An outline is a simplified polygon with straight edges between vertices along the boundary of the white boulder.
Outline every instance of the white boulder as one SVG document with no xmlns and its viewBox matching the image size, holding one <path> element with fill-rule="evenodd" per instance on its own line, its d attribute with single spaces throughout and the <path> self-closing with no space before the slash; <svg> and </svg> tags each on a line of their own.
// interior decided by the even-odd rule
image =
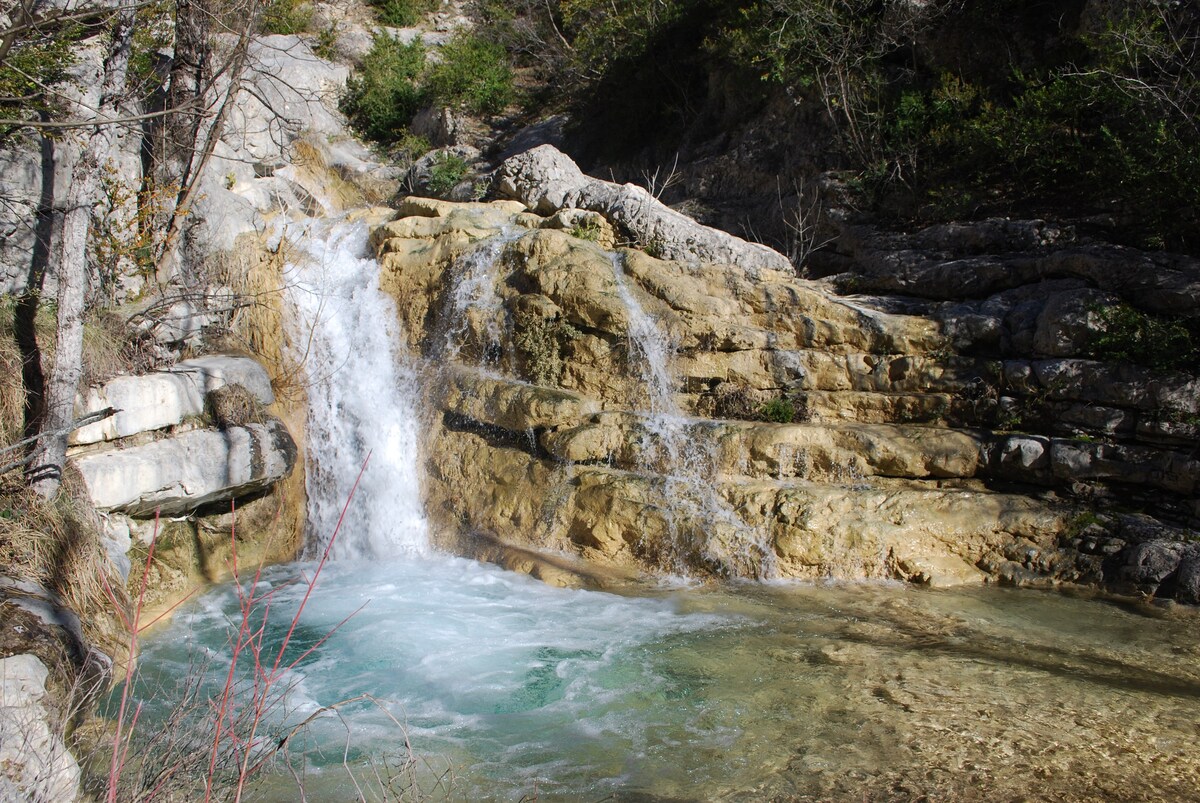
<svg viewBox="0 0 1200 803">
<path fill-rule="evenodd" d="M 225 501 L 263 490 L 290 474 L 297 457 L 297 446 L 281 421 L 273 420 L 267 423 L 217 429 L 196 430 L 135 447 L 77 456 L 73 462 L 82 475 L 93 505 L 101 511 L 120 511 L 135 515 L 149 515 L 157 510 L 164 515 L 178 515 L 210 503 Z"/>
<path fill-rule="evenodd" d="M 630 233 L 644 246 L 653 247 L 662 257 L 687 262 L 700 261 L 735 265 L 751 273 L 764 269 L 792 272 L 792 265 L 785 256 L 770 248 L 703 225 L 663 204 L 645 189 L 632 184 L 621 185 L 586 176 L 569 157 L 550 145 L 542 145 L 507 159 L 498 169 L 496 188 L 501 195 L 519 200 L 539 214 L 548 215 L 565 208 L 579 208 L 600 213 L 614 225 Z"/>
<path fill-rule="evenodd" d="M 119 376 L 98 387 L 89 388 L 76 413 L 81 416 L 111 407 L 119 410 L 115 415 L 76 430 L 69 440 L 73 446 L 111 440 L 179 424 L 188 417 L 203 414 L 207 393 L 234 383 L 243 386 L 265 405 L 274 402 L 270 379 L 265 369 L 254 359 L 238 356 L 211 355 L 182 361 L 163 371 L 137 376 Z"/>
<path fill-rule="evenodd" d="M 47 667 L 36 657 L 29 654 L 21 654 L 0 659 L 0 800 L 29 801 L 73 801 L 80 798 L 79 782 L 81 770 L 64 743 L 59 729 L 51 727 L 50 715 L 43 702 L 46 695 Z"/>
</svg>

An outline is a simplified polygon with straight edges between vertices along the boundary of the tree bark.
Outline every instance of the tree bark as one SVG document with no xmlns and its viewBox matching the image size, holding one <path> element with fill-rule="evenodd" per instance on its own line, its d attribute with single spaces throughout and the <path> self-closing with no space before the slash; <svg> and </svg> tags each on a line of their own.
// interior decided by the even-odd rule
<svg viewBox="0 0 1200 803">
<path fill-rule="evenodd" d="M 67 433 L 74 418 L 75 403 L 83 370 L 83 324 L 88 285 L 88 237 L 92 214 L 102 197 L 101 168 L 116 144 L 116 124 L 98 123 L 84 142 L 79 159 L 74 167 L 67 197 L 59 257 L 56 271 L 58 282 L 55 356 L 47 381 L 45 413 L 41 423 L 42 437 L 28 472 L 29 482 L 36 491 L 46 497 L 55 496 L 60 486 L 66 457 Z M 115 14 L 110 48 L 104 63 L 98 118 L 102 120 L 115 117 L 125 89 L 135 17 L 135 5 L 126 3 Z"/>
</svg>

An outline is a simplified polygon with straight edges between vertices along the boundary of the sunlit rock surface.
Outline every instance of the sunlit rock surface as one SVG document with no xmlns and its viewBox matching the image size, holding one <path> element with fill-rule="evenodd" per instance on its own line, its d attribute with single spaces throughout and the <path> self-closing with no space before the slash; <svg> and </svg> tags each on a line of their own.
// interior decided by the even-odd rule
<svg viewBox="0 0 1200 803">
<path fill-rule="evenodd" d="M 136 515 L 178 515 L 215 502 L 222 502 L 265 490 L 290 474 L 297 457 L 296 445 L 281 421 L 273 419 L 265 423 L 219 429 L 193 430 L 138 446 L 77 456 L 72 460 L 82 475 L 89 495 L 96 508 L 103 511 L 120 511 Z"/>
<path fill-rule="evenodd" d="M 1169 574 L 1149 581 L 1128 551 L 1148 539 L 1175 543 L 1189 536 L 1200 466 L 1190 451 L 1195 435 L 1161 411 L 1194 411 L 1197 379 L 1080 357 L 1095 293 L 1071 286 L 1040 300 L 1029 322 L 1029 348 L 998 361 L 955 342 L 990 335 L 992 308 L 944 307 L 835 294 L 830 283 L 809 281 L 741 252 L 694 248 L 678 261 L 611 244 L 647 241 L 610 207 L 589 201 L 594 181 L 559 166 L 543 177 L 537 153 L 513 160 L 500 171 L 502 190 L 528 203 L 457 204 L 413 198 L 371 236 L 381 264 L 381 287 L 394 297 L 409 346 L 428 360 L 427 397 L 441 416 L 426 432 L 427 502 L 437 538 L 459 550 L 472 551 L 472 532 L 511 546 L 561 551 L 609 567 L 700 576 L 898 578 L 936 585 L 993 580 L 1023 584 L 1065 581 L 1188 590 L 1191 556 L 1174 549 Z M 1097 503 L 1114 497 L 1149 506 L 1169 523 Z M 602 224 L 562 204 L 577 204 L 603 216 Z"/>
</svg>

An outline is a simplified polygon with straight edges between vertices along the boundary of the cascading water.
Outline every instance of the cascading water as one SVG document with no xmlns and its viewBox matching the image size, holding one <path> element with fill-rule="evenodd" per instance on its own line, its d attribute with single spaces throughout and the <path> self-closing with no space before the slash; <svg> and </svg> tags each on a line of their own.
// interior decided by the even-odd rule
<svg viewBox="0 0 1200 803">
<path fill-rule="evenodd" d="M 308 551 L 319 553 L 331 537 L 362 466 L 370 454 L 370 470 L 363 472 L 358 494 L 369 502 L 353 505 L 330 554 L 336 558 L 392 557 L 405 552 L 423 553 L 428 550 L 427 526 L 422 509 L 418 474 L 417 374 L 411 362 L 398 352 L 398 320 L 393 303 L 378 287 L 378 265 L 367 253 L 367 226 L 361 222 L 316 221 L 290 226 L 284 234 L 298 247 L 300 257 L 286 267 L 287 299 L 294 314 L 288 320 L 294 358 L 304 369 L 308 396 L 307 489 L 309 502 Z"/>
<path fill-rule="evenodd" d="M 666 507 L 672 518 L 673 539 L 678 550 L 687 551 L 680 542 L 682 528 L 675 519 L 685 518 L 705 526 L 707 535 L 713 535 L 718 527 L 726 538 L 707 537 L 700 549 L 704 558 L 734 576 L 749 576 L 765 580 L 778 576 L 775 558 L 768 534 L 758 532 L 744 522 L 714 488 L 717 478 L 716 456 L 697 445 L 711 440 L 694 437 L 693 428 L 701 425 L 686 417 L 676 401 L 669 357 L 676 351 L 668 332 L 648 315 L 630 288 L 619 251 L 610 254 L 618 294 L 627 311 L 629 364 L 638 367 L 643 391 L 646 397 L 645 422 L 647 434 L 643 440 L 641 462 L 644 469 L 660 473 L 663 478 L 663 494 Z M 688 573 L 686 555 L 676 554 L 671 569 L 680 575 Z M 718 554 L 715 545 L 722 540 L 734 542 L 724 544 L 725 554 Z"/>
<path fill-rule="evenodd" d="M 1068 801 L 1112 797 L 1186 799 L 1195 791 L 1200 765 L 1189 749 L 1200 712 L 1200 671 L 1190 659 L 1200 638 L 1200 619 L 1139 613 L 1082 599 L 986 588 L 932 593 L 905 587 L 751 586 L 630 596 L 557 588 L 490 566 L 427 552 L 416 474 L 418 448 L 415 373 L 398 350 L 394 311 L 378 290 L 375 261 L 363 258 L 365 228 L 353 223 L 322 223 L 289 232 L 307 256 L 288 271 L 289 298 L 296 308 L 293 332 L 310 381 L 310 500 L 315 538 L 328 535 L 367 452 L 372 453 L 336 554 L 313 590 L 294 633 L 285 697 L 262 726 L 260 747 L 288 746 L 253 793 L 257 800 L 442 799 L 1012 799 L 1028 797 L 1031 777 L 1045 796 Z M 241 598 L 229 584 L 208 593 L 145 642 L 137 693 L 139 735 L 178 720 L 177 702 L 199 696 L 202 717 L 229 674 L 230 622 L 239 622 Z M 648 402 L 665 451 L 687 462 L 687 423 L 670 397 L 669 345 L 656 346 L 657 327 L 634 323 L 631 346 L 647 365 Z M 307 592 L 312 563 L 267 569 L 255 591 L 275 590 L 260 639 L 277 646 Z"/>
<path fill-rule="evenodd" d="M 499 320 L 503 310 L 502 303 L 495 286 L 498 263 L 506 246 L 522 234 L 520 229 L 503 229 L 457 259 L 453 267 L 453 286 L 448 296 L 443 318 L 444 337 L 438 357 L 445 362 L 459 361 L 465 337 L 473 321 L 483 329 L 484 342 L 479 344 L 479 364 L 484 367 L 493 365 L 502 351 L 502 325 Z"/>
</svg>

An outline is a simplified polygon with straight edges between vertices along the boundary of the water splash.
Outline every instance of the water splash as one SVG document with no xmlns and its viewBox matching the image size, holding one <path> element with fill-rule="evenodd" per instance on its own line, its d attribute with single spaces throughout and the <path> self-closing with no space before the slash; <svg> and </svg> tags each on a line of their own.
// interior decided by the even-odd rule
<svg viewBox="0 0 1200 803">
<path fill-rule="evenodd" d="M 732 576 L 770 579 L 779 575 L 769 533 L 750 527 L 718 492 L 719 445 L 697 429 L 710 425 L 687 418 L 676 400 L 670 359 L 677 349 L 668 330 L 646 312 L 629 286 L 619 251 L 610 254 L 617 292 L 627 312 L 629 365 L 637 367 L 642 390 L 645 395 L 645 433 L 639 446 L 640 468 L 662 475 L 662 493 L 671 531 L 673 553 L 666 568 L 678 574 L 687 574 L 689 552 L 694 552 L 717 569 Z M 684 542 L 688 524 L 703 531 L 699 533 L 700 543 L 689 546 Z"/>
<path fill-rule="evenodd" d="M 396 348 L 401 341 L 397 313 L 391 300 L 379 289 L 377 261 L 368 257 L 367 226 L 361 222 L 317 221 L 289 226 L 284 235 L 298 247 L 302 256 L 285 267 L 291 357 L 304 367 L 308 395 L 307 490 L 309 507 L 307 544 L 309 552 L 322 550 L 331 536 L 363 461 L 372 456 L 359 488 L 360 503 L 351 506 L 331 555 L 338 558 L 390 556 L 405 552 L 424 553 L 429 549 L 417 471 L 419 448 L 418 391 L 415 367 Z"/>
</svg>

